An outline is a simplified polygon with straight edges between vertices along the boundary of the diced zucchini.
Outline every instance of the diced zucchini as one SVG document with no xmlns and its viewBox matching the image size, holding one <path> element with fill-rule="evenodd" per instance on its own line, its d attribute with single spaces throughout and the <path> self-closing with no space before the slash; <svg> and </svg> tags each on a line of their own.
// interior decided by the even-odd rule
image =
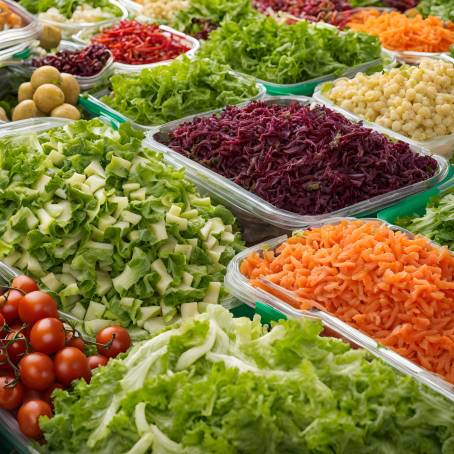
<svg viewBox="0 0 454 454">
<path fill-rule="evenodd" d="M 41 278 L 41 280 L 49 290 L 54 291 L 52 292 L 57 292 L 62 285 L 62 284 L 57 278 L 54 273 L 49 273 Z"/>
<path fill-rule="evenodd" d="M 102 318 L 103 315 L 106 309 L 106 308 L 103 304 L 92 301 L 90 301 L 89 305 L 86 312 L 84 319 L 85 321 L 89 321 L 98 319 Z"/>
<path fill-rule="evenodd" d="M 219 296 L 221 287 L 221 283 L 219 282 L 210 282 L 208 285 L 207 292 L 204 298 L 203 302 L 210 304 L 216 304 L 218 301 Z"/>
<path fill-rule="evenodd" d="M 85 331 L 90 335 L 92 336 L 96 336 L 96 334 L 105 328 L 111 325 L 112 325 L 112 321 L 108 320 L 100 319 L 95 319 L 93 320 L 89 320 L 84 322 Z"/>
<path fill-rule="evenodd" d="M 162 220 L 158 222 L 151 225 L 151 229 L 154 234 L 155 235 L 157 240 L 160 241 L 167 239 L 168 237 L 166 229 L 165 221 L 163 220 Z"/>
<path fill-rule="evenodd" d="M 195 302 L 191 303 L 183 303 L 181 306 L 181 316 L 183 320 L 193 317 L 198 314 L 198 304 Z"/>
<path fill-rule="evenodd" d="M 71 315 L 80 320 L 84 320 L 86 312 L 86 310 L 81 303 L 78 302 L 71 311 Z"/>
</svg>

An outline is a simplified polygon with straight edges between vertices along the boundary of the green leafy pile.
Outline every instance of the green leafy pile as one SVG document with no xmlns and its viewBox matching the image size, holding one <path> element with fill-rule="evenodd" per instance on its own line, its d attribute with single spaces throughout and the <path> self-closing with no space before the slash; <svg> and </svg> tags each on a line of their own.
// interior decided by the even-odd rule
<svg viewBox="0 0 454 454">
<path fill-rule="evenodd" d="M 258 95 L 258 89 L 253 78 L 247 77 L 243 78 L 235 75 L 228 66 L 222 65 L 208 59 L 189 60 L 186 56 L 169 64 L 143 70 L 138 74 L 117 74 L 111 77 L 110 81 L 112 90 L 111 94 L 103 97 L 102 101 L 130 119 L 142 125 L 158 125 L 190 115 L 223 107 L 230 104 L 237 104 Z"/>
<path fill-rule="evenodd" d="M 192 184 L 184 178 L 184 172 L 164 163 L 161 154 L 142 148 L 143 134 L 126 125 L 116 132 L 99 120 L 75 122 L 71 125 L 33 134 L 0 138 L 0 259 L 37 278 L 58 297 L 62 309 L 83 320 L 87 331 L 95 332 L 113 321 L 128 326 L 139 326 L 149 332 L 159 329 L 179 313 L 183 304 L 186 310 L 197 311 L 197 302 L 216 303 L 225 296 L 222 284 L 226 265 L 242 246 L 241 238 L 232 227 L 235 218 L 223 206 L 213 206 L 209 198 L 201 198 Z"/>
<path fill-rule="evenodd" d="M 418 11 L 425 17 L 432 16 L 437 16 L 446 21 L 454 21 L 454 0 L 422 0 L 417 7 Z"/>
<path fill-rule="evenodd" d="M 257 316 L 253 321 L 245 318 L 234 319 L 231 314 L 220 306 L 210 305 L 207 311 L 133 347 L 122 359 L 111 360 L 107 366 L 96 370 L 90 384 L 79 381 L 72 392 L 57 390 L 55 402 L 55 417 L 40 420 L 48 444 L 39 448 L 44 452 L 73 453 L 89 453 L 232 454 L 312 453 L 317 454 L 347 453 L 364 454 L 410 453 L 415 454 L 449 454 L 454 450 L 454 409 L 451 403 L 359 349 L 355 350 L 339 339 L 320 337 L 321 323 L 313 321 L 280 321 L 268 333 Z"/>
<path fill-rule="evenodd" d="M 409 230 L 414 233 L 423 235 L 435 242 L 442 245 L 448 246 L 448 248 L 454 250 L 454 191 L 449 191 L 441 196 L 432 198 L 427 205 L 424 215 L 420 216 L 404 217 L 397 219 L 396 224 Z"/>
<path fill-rule="evenodd" d="M 238 21 L 253 14 L 258 14 L 253 8 L 251 0 L 191 0 L 189 8 L 178 12 L 171 26 L 186 33 L 197 37 L 204 38 L 224 20 Z"/>
<path fill-rule="evenodd" d="M 328 74 L 340 74 L 350 67 L 380 58 L 381 49 L 379 39 L 371 35 L 354 32 L 340 32 L 333 28 L 322 27 L 303 21 L 293 24 L 278 24 L 273 18 L 260 16 L 239 22 L 225 20 L 219 29 L 211 33 L 209 40 L 202 46 L 201 55 L 215 60 L 220 63 L 230 65 L 233 69 L 269 82 L 284 84 L 298 83 Z"/>
<path fill-rule="evenodd" d="M 19 0 L 19 3 L 26 9 L 33 14 L 43 13 L 47 11 L 51 8 L 55 8 L 64 16 L 68 19 L 70 19 L 77 7 L 87 4 L 95 8 L 101 8 L 107 11 L 111 11 L 114 15 L 119 16 L 121 12 L 117 7 L 111 4 L 109 0 Z"/>
</svg>

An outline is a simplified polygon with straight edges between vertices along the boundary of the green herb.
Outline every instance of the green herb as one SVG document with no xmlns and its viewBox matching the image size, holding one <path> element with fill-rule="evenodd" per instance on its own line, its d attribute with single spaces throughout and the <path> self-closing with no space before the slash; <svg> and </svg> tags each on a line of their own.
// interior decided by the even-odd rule
<svg viewBox="0 0 454 454">
<path fill-rule="evenodd" d="M 20 0 L 19 3 L 30 12 L 34 14 L 43 13 L 47 11 L 51 8 L 55 8 L 64 16 L 68 19 L 71 18 L 76 8 L 85 4 L 96 8 L 102 8 L 103 10 L 112 11 L 116 16 L 120 16 L 120 10 L 108 0 Z"/>
<path fill-rule="evenodd" d="M 409 230 L 414 233 L 421 234 L 427 237 L 431 240 L 439 244 L 447 246 L 454 251 L 454 193 L 452 190 L 442 195 L 432 198 L 429 202 L 426 208 L 425 213 L 421 216 L 402 217 L 397 219 L 396 224 Z"/>
<path fill-rule="evenodd" d="M 428 454 L 451 453 L 454 446 L 454 411 L 451 403 L 359 349 L 354 350 L 341 340 L 320 336 L 321 323 L 308 320 L 279 321 L 268 333 L 257 316 L 253 321 L 245 318 L 234 319 L 223 307 L 210 305 L 207 312 L 184 321 L 153 338 L 137 344 L 121 359 L 111 360 L 108 365 L 96 370 L 90 384 L 78 380 L 73 391 L 56 390 L 55 415 L 52 419 L 42 418 L 40 424 L 48 444 L 38 447 L 45 453 L 142 453 L 149 452 L 167 454 L 330 454 L 334 453 L 381 454 L 399 453 Z"/>
<path fill-rule="evenodd" d="M 306 81 L 323 75 L 340 74 L 350 67 L 380 58 L 381 48 L 378 38 L 367 34 L 352 32 L 340 32 L 336 29 L 319 26 L 303 21 L 290 25 L 277 23 L 273 18 L 261 16 L 238 22 L 225 21 L 217 31 L 212 32 L 208 41 L 202 46 L 201 55 L 231 66 L 234 70 L 251 75 L 268 82 L 288 84 Z"/>
<path fill-rule="evenodd" d="M 423 17 L 433 16 L 437 16 L 446 21 L 454 21 L 454 0 L 423 0 L 417 5 L 418 12 L 420 12 Z"/>
<path fill-rule="evenodd" d="M 63 310 L 84 321 L 85 331 L 94 332 L 113 321 L 128 326 L 138 326 L 149 331 L 161 328 L 178 313 L 182 304 L 202 301 L 215 303 L 226 297 L 222 285 L 226 265 L 242 246 L 240 235 L 231 227 L 235 219 L 225 207 L 211 205 L 210 198 L 201 198 L 193 185 L 184 178 L 184 172 L 163 163 L 161 154 L 142 148 L 143 134 L 124 124 L 118 133 L 99 120 L 81 121 L 45 132 L 8 137 L 0 139 L 0 259 L 37 278 L 57 296 Z"/>
<path fill-rule="evenodd" d="M 255 81 L 250 77 L 241 78 L 234 74 L 229 67 L 217 63 L 208 59 L 189 60 L 185 57 L 174 61 L 169 65 L 163 65 L 143 70 L 138 74 L 117 74 L 111 77 L 111 83 L 112 91 L 111 95 L 103 97 L 102 101 L 130 119 L 142 125 L 158 125 L 190 115 L 219 108 L 229 104 L 237 104 L 253 97 L 259 93 Z"/>
</svg>

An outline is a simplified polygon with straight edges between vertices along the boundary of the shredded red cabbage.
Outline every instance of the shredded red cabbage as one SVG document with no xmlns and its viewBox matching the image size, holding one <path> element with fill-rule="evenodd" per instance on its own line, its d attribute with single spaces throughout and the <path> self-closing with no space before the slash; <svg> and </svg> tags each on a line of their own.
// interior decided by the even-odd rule
<svg viewBox="0 0 454 454">
<path fill-rule="evenodd" d="M 269 105 L 262 102 L 254 102 L 243 108 L 229 106 L 220 114 L 196 118 L 170 132 L 169 137 L 159 139 L 173 149 L 224 176 L 279 208 L 305 215 L 326 214 L 354 204 L 427 179 L 433 176 L 437 168 L 437 163 L 432 157 L 419 155 L 411 150 L 408 144 L 401 142 L 392 142 L 383 135 L 346 119 L 341 115 L 325 107 L 318 106 L 311 108 L 295 102 L 287 106 Z"/>
</svg>

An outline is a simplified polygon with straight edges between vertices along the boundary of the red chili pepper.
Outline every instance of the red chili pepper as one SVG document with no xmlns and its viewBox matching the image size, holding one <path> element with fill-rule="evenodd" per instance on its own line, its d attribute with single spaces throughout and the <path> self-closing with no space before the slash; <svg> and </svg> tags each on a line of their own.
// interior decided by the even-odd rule
<svg viewBox="0 0 454 454">
<path fill-rule="evenodd" d="M 128 64 L 148 64 L 173 59 L 190 50 L 183 38 L 172 33 L 160 30 L 158 25 L 154 24 L 143 24 L 136 21 L 128 20 L 123 20 L 119 24 L 106 29 L 101 33 L 92 38 L 92 42 L 96 44 L 101 44 L 107 47 L 112 53 L 115 61 Z"/>
</svg>

